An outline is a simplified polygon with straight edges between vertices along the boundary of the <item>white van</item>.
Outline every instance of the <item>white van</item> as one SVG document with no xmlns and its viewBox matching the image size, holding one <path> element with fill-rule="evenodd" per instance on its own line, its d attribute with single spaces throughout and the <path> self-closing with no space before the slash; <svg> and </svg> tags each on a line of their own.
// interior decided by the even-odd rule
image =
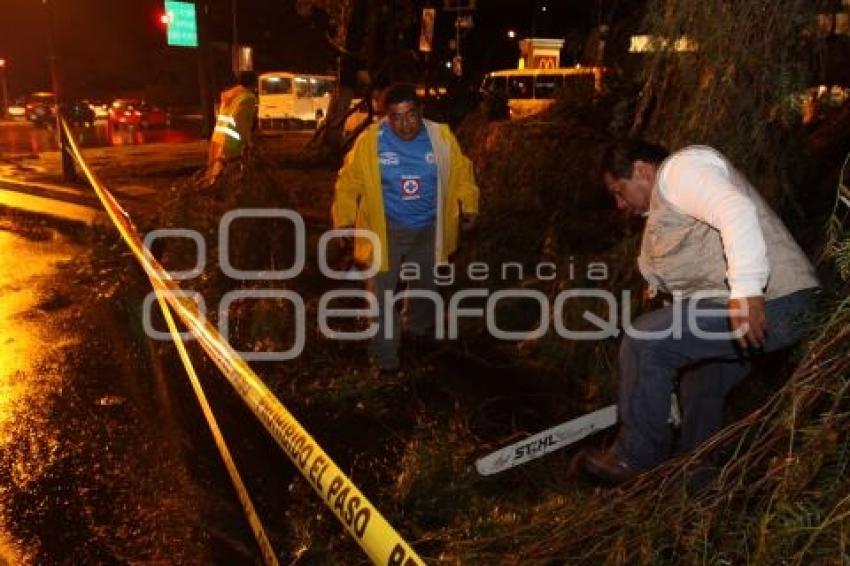
<svg viewBox="0 0 850 566">
<path fill-rule="evenodd" d="M 606 69 L 599 67 L 571 67 L 567 68 L 541 69 L 514 69 L 491 72 L 485 76 L 481 89 L 483 94 L 500 97 L 507 100 L 512 119 L 520 118 L 540 112 L 551 106 L 559 95 L 566 91 L 580 100 L 589 101 L 602 92 Z"/>
<path fill-rule="evenodd" d="M 331 95 L 336 83 L 335 76 L 313 75 L 284 72 L 270 72 L 262 74 L 258 77 L 259 95 L 258 110 L 259 130 L 264 131 L 282 129 L 298 122 L 320 124 L 326 116 Z"/>
</svg>

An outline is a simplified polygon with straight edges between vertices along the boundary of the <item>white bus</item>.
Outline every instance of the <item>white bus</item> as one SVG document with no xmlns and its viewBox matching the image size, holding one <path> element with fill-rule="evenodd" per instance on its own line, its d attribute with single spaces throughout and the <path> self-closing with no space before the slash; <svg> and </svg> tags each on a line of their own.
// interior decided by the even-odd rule
<svg viewBox="0 0 850 566">
<path fill-rule="evenodd" d="M 552 105 L 557 97 L 566 91 L 578 100 L 589 101 L 602 92 L 605 69 L 600 67 L 570 67 L 549 69 L 514 69 L 490 72 L 485 76 L 481 89 L 484 94 L 499 97 L 507 100 L 512 119 L 525 117 L 542 111 Z"/>
<path fill-rule="evenodd" d="M 258 77 L 259 89 L 258 111 L 259 129 L 263 131 L 282 129 L 297 123 L 311 123 L 317 126 L 326 118 L 330 98 L 337 79 L 333 76 L 304 74 L 285 72 L 271 72 L 262 74 Z"/>
</svg>

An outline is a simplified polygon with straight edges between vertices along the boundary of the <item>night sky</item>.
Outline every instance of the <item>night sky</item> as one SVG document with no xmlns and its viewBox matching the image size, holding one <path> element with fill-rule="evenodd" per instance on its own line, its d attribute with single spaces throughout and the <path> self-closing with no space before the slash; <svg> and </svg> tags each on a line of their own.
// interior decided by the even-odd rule
<svg viewBox="0 0 850 566">
<path fill-rule="evenodd" d="M 141 93 L 155 83 L 161 88 L 177 90 L 197 81 L 196 53 L 192 49 L 165 47 L 164 29 L 159 19 L 162 9 L 162 0 L 52 0 L 54 10 L 58 63 L 65 94 L 76 97 L 105 98 Z M 473 74 L 515 65 L 518 53 L 515 43 L 506 38 L 507 30 L 514 29 L 520 37 L 528 37 L 534 27 L 538 36 L 568 38 L 567 55 L 578 50 L 588 29 L 598 21 L 600 0 L 478 0 L 478 9 L 474 15 L 475 27 L 463 41 L 468 71 Z M 255 46 L 256 70 L 292 70 L 316 72 L 333 71 L 334 55 L 325 42 L 320 19 L 304 19 L 296 14 L 293 0 L 238 0 L 240 39 Z M 49 90 L 47 12 L 41 0 L 0 0 L 0 57 L 7 58 L 7 75 L 10 95 L 15 98 L 36 90 Z M 226 44 L 231 34 L 230 0 L 210 0 L 212 42 L 211 57 L 225 75 L 229 59 Z M 445 45 L 453 31 L 453 15 L 438 11 L 436 44 Z"/>
</svg>

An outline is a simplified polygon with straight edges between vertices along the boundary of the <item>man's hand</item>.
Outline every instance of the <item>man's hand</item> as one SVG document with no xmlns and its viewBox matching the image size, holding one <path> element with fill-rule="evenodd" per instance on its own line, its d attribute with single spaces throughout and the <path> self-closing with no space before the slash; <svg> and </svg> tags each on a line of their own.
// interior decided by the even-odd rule
<svg viewBox="0 0 850 566">
<path fill-rule="evenodd" d="M 736 334 L 742 334 L 735 339 L 743 349 L 763 347 L 766 339 L 767 329 L 767 324 L 765 310 L 765 301 L 763 296 L 754 296 L 729 299 L 729 315 L 731 330 Z"/>
<path fill-rule="evenodd" d="M 461 232 L 464 234 L 469 234 L 473 232 L 477 226 L 477 216 L 462 216 L 461 221 Z"/>
</svg>

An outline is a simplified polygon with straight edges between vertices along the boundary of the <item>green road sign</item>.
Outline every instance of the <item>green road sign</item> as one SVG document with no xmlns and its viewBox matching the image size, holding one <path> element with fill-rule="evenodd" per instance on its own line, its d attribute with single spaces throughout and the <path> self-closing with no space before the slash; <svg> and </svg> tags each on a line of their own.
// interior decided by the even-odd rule
<svg viewBox="0 0 850 566">
<path fill-rule="evenodd" d="M 196 12 L 195 3 L 187 2 L 165 0 L 165 11 L 168 18 L 167 29 L 167 44 L 173 46 L 198 47 L 198 42 Z"/>
</svg>

